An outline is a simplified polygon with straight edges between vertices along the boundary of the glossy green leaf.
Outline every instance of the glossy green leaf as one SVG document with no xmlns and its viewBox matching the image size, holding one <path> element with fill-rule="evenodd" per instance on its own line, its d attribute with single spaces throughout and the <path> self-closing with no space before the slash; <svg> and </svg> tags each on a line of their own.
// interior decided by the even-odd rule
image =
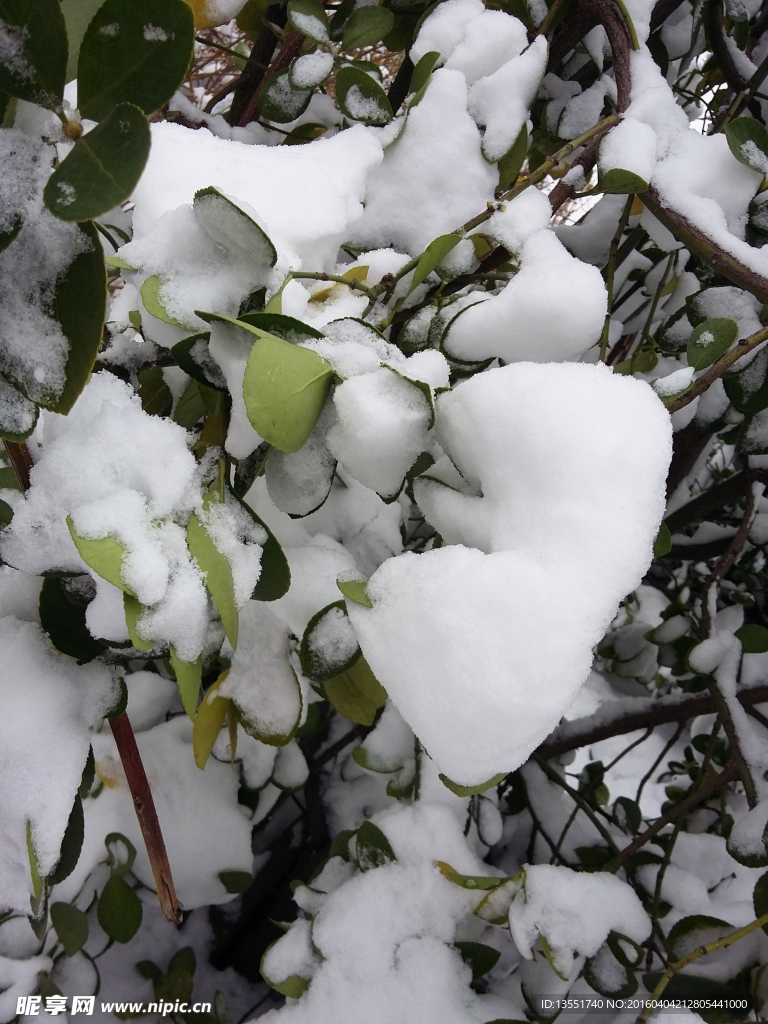
<svg viewBox="0 0 768 1024">
<path fill-rule="evenodd" d="M 322 5 L 315 0 L 289 0 L 287 10 L 288 22 L 295 30 L 320 43 L 328 42 L 329 37 L 329 25 L 327 15 Z"/>
<path fill-rule="evenodd" d="M 464 889 L 481 890 L 492 890 L 501 886 L 508 879 L 504 877 L 472 876 L 459 873 L 448 864 L 441 861 L 434 862 L 444 877 L 445 877 L 454 884 Z"/>
<path fill-rule="evenodd" d="M 463 960 L 471 969 L 473 979 L 481 977 L 489 972 L 497 963 L 501 955 L 499 951 L 485 944 L 469 941 L 458 941 L 453 943 L 461 955 Z"/>
<path fill-rule="evenodd" d="M 375 5 L 367 5 L 353 10 L 344 27 L 342 39 L 342 50 L 349 51 L 376 44 L 386 36 L 394 27 L 395 19 L 391 11 L 383 7 Z"/>
<path fill-rule="evenodd" d="M 228 249 L 237 251 L 257 263 L 264 263 L 272 267 L 276 263 L 277 253 L 271 240 L 263 229 L 234 201 L 214 187 L 212 186 L 196 191 L 193 206 L 197 220 L 214 241 Z"/>
<path fill-rule="evenodd" d="M 599 174 L 598 190 L 605 194 L 640 194 L 647 191 L 649 183 L 632 171 L 615 167 L 609 170 L 604 174 Z"/>
<path fill-rule="evenodd" d="M 223 697 L 217 694 L 221 684 L 229 674 L 227 669 L 219 677 L 213 685 L 204 695 L 194 720 L 193 733 L 193 750 L 195 762 L 199 769 L 204 770 L 206 764 L 220 733 L 232 702 L 229 698 Z"/>
<path fill-rule="evenodd" d="M 78 103 L 83 116 L 101 122 L 118 103 L 130 102 L 148 115 L 163 106 L 185 79 L 192 56 L 194 39 L 194 17 L 190 6 L 181 0 L 106 0 L 91 21 L 82 40 L 78 63 Z"/>
<path fill-rule="evenodd" d="M 83 844 L 85 824 L 82 802 L 80 796 L 76 794 L 62 841 L 58 863 L 47 879 L 50 884 L 57 884 L 65 880 L 74 870 L 78 862 Z"/>
<path fill-rule="evenodd" d="M 751 361 L 748 366 L 738 373 L 726 373 L 723 378 L 724 388 L 727 396 L 738 411 L 749 415 L 753 415 L 768 407 L 768 350 L 763 347 Z"/>
<path fill-rule="evenodd" d="M 140 290 L 141 299 L 147 312 L 156 318 L 166 323 L 185 329 L 185 325 L 172 317 L 167 311 L 162 298 L 162 292 L 163 282 L 156 274 L 146 278 L 142 284 Z"/>
<path fill-rule="evenodd" d="M 397 859 L 390 843 L 383 831 L 372 822 L 367 820 L 358 829 L 356 837 L 356 858 L 359 866 L 362 871 L 378 868 L 396 861 Z"/>
<path fill-rule="evenodd" d="M 2 49 L 0 53 L 0 91 L 23 100 L 56 110 L 61 104 L 65 82 L 68 48 L 65 22 L 58 0 L 0 0 L 0 20 L 2 24 Z"/>
<path fill-rule="evenodd" d="M 411 294 L 443 260 L 461 240 L 461 235 L 454 233 L 440 236 L 431 242 L 422 254 L 414 271 L 412 281 L 407 294 Z"/>
<path fill-rule="evenodd" d="M 367 72 L 345 64 L 339 71 L 336 80 L 336 96 L 339 107 L 346 116 L 356 121 L 373 126 L 379 126 L 389 123 L 393 117 L 392 108 L 386 93 L 381 85 Z"/>
<path fill-rule="evenodd" d="M 330 604 L 315 614 L 309 621 L 304 632 L 299 649 L 299 657 L 303 673 L 310 679 L 316 682 L 324 682 L 350 669 L 361 655 L 359 645 L 350 656 L 342 658 L 329 658 L 324 644 L 317 645 L 314 639 L 322 629 L 324 620 L 330 616 L 336 619 L 340 614 L 348 621 L 345 602 L 340 601 Z"/>
<path fill-rule="evenodd" d="M 768 652 L 768 628 L 755 623 L 747 623 L 740 627 L 735 633 L 736 638 L 741 642 L 744 654 L 755 654 Z"/>
<path fill-rule="evenodd" d="M 82 558 L 94 572 L 126 593 L 135 596 L 131 590 L 122 579 L 122 569 L 125 550 L 122 544 L 116 538 L 108 537 L 92 540 L 80 537 L 75 530 L 70 517 L 68 515 L 67 523 L 71 536 Z"/>
<path fill-rule="evenodd" d="M 507 189 L 514 184 L 524 164 L 528 148 L 528 134 L 527 125 L 523 125 L 510 150 L 498 161 L 499 179 L 499 189 Z"/>
<path fill-rule="evenodd" d="M 486 782 L 473 786 L 465 786 L 455 783 L 442 773 L 439 774 L 439 778 L 444 785 L 456 795 L 460 797 L 466 797 L 481 794 L 496 786 L 505 778 L 507 773 L 502 772 Z"/>
<path fill-rule="evenodd" d="M 642 822 L 642 815 L 639 805 L 628 797 L 620 796 L 615 800 L 613 808 L 613 817 L 615 822 L 625 831 L 630 834 L 636 834 L 640 829 Z"/>
<path fill-rule="evenodd" d="M 301 341 L 312 339 L 320 339 L 325 336 L 322 332 L 295 318 L 276 312 L 263 311 L 244 314 L 237 317 L 237 322 L 253 327 L 295 344 Z"/>
<path fill-rule="evenodd" d="M 80 223 L 77 228 L 88 238 L 88 248 L 75 258 L 56 287 L 53 302 L 53 313 L 69 343 L 69 352 L 65 368 L 65 384 L 59 398 L 45 406 L 55 412 L 65 415 L 71 410 L 90 377 L 102 342 L 107 300 L 107 282 L 102 249 L 97 231 L 92 223 Z"/>
<path fill-rule="evenodd" d="M 337 587 L 345 597 L 355 603 L 371 609 L 373 606 L 366 589 L 366 581 L 354 579 L 350 580 L 337 579 Z"/>
<path fill-rule="evenodd" d="M 238 626 L 238 612 L 235 596 L 232 570 L 228 560 L 216 547 L 205 527 L 197 515 L 193 513 L 187 526 L 187 543 L 189 550 L 205 577 L 206 586 L 212 597 L 221 618 L 226 635 L 233 649 L 237 648 Z M 213 503 L 209 495 L 203 506 L 208 507 Z"/>
<path fill-rule="evenodd" d="M 250 887 L 254 879 L 249 872 L 239 871 L 221 871 L 218 876 L 227 892 L 231 894 L 240 894 L 246 892 Z"/>
<path fill-rule="evenodd" d="M 116 942 L 125 943 L 129 942 L 137 932 L 142 920 L 142 905 L 136 893 L 121 876 L 112 875 L 107 882 L 99 899 L 97 913 L 98 922 L 106 934 Z"/>
<path fill-rule="evenodd" d="M 38 420 L 39 410 L 36 404 L 28 399 L 10 383 L 0 377 L 0 438 L 11 441 L 20 442 L 26 440 L 34 430 Z"/>
<path fill-rule="evenodd" d="M 61 8 L 64 15 L 69 46 L 69 55 L 67 64 L 66 77 L 67 82 L 77 78 L 77 70 L 78 60 L 81 43 L 90 22 L 104 0 L 61 0 Z"/>
<path fill-rule="evenodd" d="M 1 499 L 0 500 L 0 528 L 8 525 L 12 521 L 13 515 L 13 509 L 8 503 Z"/>
<path fill-rule="evenodd" d="M 768 131 L 762 123 L 753 117 L 743 116 L 729 122 L 724 129 L 727 141 L 732 154 L 741 163 L 765 175 L 768 170 Z"/>
<path fill-rule="evenodd" d="M 387 694 L 361 655 L 348 670 L 325 682 L 324 687 L 328 699 L 337 711 L 346 718 L 355 723 L 369 726 L 373 724 L 377 710 L 386 703 Z"/>
<path fill-rule="evenodd" d="M 184 339 L 171 347 L 171 352 L 179 367 L 197 382 L 221 392 L 227 392 L 226 381 L 219 366 L 210 355 L 208 343 L 210 338 L 210 332 L 200 332 Z"/>
<path fill-rule="evenodd" d="M 87 915 L 70 903 L 56 902 L 50 906 L 51 921 L 66 955 L 71 956 L 78 952 L 85 944 L 88 938 L 89 931 Z"/>
<path fill-rule="evenodd" d="M 728 351 L 735 342 L 738 336 L 738 324 L 732 318 L 718 318 L 708 319 L 694 329 L 687 343 L 687 356 L 688 364 L 698 371 L 708 367 Z"/>
<path fill-rule="evenodd" d="M 81 798 L 84 799 L 89 795 L 92 788 L 95 777 L 95 759 L 92 746 L 89 746 L 89 750 L 82 776 L 80 786 L 78 792 Z"/>
<path fill-rule="evenodd" d="M 172 643 L 169 647 L 169 654 L 183 706 L 189 718 L 194 722 L 196 716 L 198 696 L 202 679 L 202 655 L 194 662 L 183 662 L 178 657 Z"/>
<path fill-rule="evenodd" d="M 440 57 L 439 51 L 429 51 L 422 56 L 415 66 L 411 81 L 411 97 L 408 104 L 409 109 L 419 103 L 422 98 L 431 79 L 431 76 L 436 64 Z"/>
<path fill-rule="evenodd" d="M 188 384 L 178 401 L 172 415 L 172 420 L 186 429 L 192 429 L 207 412 L 207 407 L 200 390 L 199 382 L 193 379 Z"/>
<path fill-rule="evenodd" d="M 48 635 L 55 648 L 64 654 L 77 659 L 81 663 L 90 662 L 106 650 L 106 645 L 93 637 L 87 627 L 85 617 L 87 603 L 80 598 L 77 591 L 68 586 L 65 580 L 47 577 L 43 581 L 39 601 L 39 610 L 41 626 Z"/>
<path fill-rule="evenodd" d="M 297 118 L 306 110 L 313 93 L 313 89 L 298 89 L 291 84 L 289 68 L 284 68 L 271 77 L 262 91 L 259 98 L 259 109 L 262 116 L 268 120 L 279 124 L 291 122 Z"/>
<path fill-rule="evenodd" d="M 232 495 L 254 520 L 267 533 L 267 539 L 262 549 L 261 566 L 261 573 L 250 599 L 261 601 L 273 601 L 283 597 L 290 587 L 291 577 L 289 564 L 281 546 L 267 525 L 239 495 Z"/>
<path fill-rule="evenodd" d="M 690 915 L 676 922 L 670 930 L 665 940 L 665 945 L 672 960 L 677 960 L 682 958 L 699 946 L 705 944 L 733 931 L 733 925 L 720 919 L 704 915 Z"/>
<path fill-rule="evenodd" d="M 305 979 L 298 975 L 292 975 L 280 982 L 276 982 L 265 975 L 262 970 L 261 977 L 266 981 L 269 986 L 280 994 L 288 998 L 295 999 L 299 999 L 309 987 L 309 982 Z"/>
<path fill-rule="evenodd" d="M 45 205 L 58 218 L 67 221 L 86 221 L 100 216 L 129 198 L 140 178 L 148 158 L 151 142 L 149 125 L 145 116 L 135 105 L 122 103 L 109 112 L 105 119 L 89 132 L 78 139 L 71 151 L 48 179 L 43 194 Z"/>
<path fill-rule="evenodd" d="M 126 593 L 123 596 L 125 618 L 130 640 L 134 648 L 141 651 L 147 651 L 151 649 L 154 641 L 146 639 L 139 634 L 137 627 L 137 620 L 145 609 L 136 598 Z"/>
<path fill-rule="evenodd" d="M 672 537 L 668 527 L 663 521 L 659 527 L 657 535 L 654 541 L 653 550 L 653 557 L 658 558 L 668 554 L 672 547 Z"/>
<path fill-rule="evenodd" d="M 244 375 L 243 391 L 247 414 L 251 424 L 260 436 L 281 451 L 291 452 L 298 451 L 304 444 L 312 431 L 323 408 L 333 379 L 333 372 L 329 363 L 315 352 L 290 343 L 254 328 L 250 329 L 260 336 L 250 351 Z"/>
<path fill-rule="evenodd" d="M 165 416 L 170 414 L 173 403 L 173 396 L 165 380 L 162 367 L 152 365 L 141 370 L 138 375 L 138 381 L 139 385 L 138 392 L 143 410 L 150 415 L 157 416 Z"/>
</svg>

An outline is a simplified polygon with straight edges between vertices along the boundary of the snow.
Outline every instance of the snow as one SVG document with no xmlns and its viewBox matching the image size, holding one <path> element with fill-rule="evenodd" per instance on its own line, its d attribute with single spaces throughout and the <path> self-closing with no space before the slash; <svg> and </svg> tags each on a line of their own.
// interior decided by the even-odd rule
<svg viewBox="0 0 768 1024">
<path fill-rule="evenodd" d="M 589 672 L 592 646 L 601 638 L 622 597 L 637 585 L 648 563 L 663 508 L 664 481 L 670 456 L 669 416 L 645 383 L 614 375 L 603 366 L 515 364 L 477 376 L 437 399 L 437 437 L 472 489 L 467 495 L 425 478 L 416 480 L 414 492 L 421 509 L 448 546 L 419 555 L 408 553 L 383 563 L 367 584 L 372 610 L 348 602 L 348 610 L 365 657 L 396 706 L 447 777 L 472 786 L 519 765 L 556 724 Z"/>
<path fill-rule="evenodd" d="M 321 51 L 299 56 L 292 65 L 290 75 L 292 85 L 299 89 L 313 88 L 323 82 L 331 74 L 334 64 L 333 54 Z"/>
<path fill-rule="evenodd" d="M 525 865 L 521 886 L 510 907 L 509 924 L 514 941 L 522 954 L 529 959 L 533 957 L 533 946 L 540 935 L 544 936 L 552 953 L 555 969 L 567 977 L 571 972 L 576 955 L 589 957 L 594 955 L 612 931 L 619 932 L 639 943 L 645 940 L 651 932 L 651 922 L 638 897 L 629 885 L 611 874 L 575 872 L 565 867 L 543 864 Z"/>
<path fill-rule="evenodd" d="M 657 139 L 652 127 L 631 117 L 625 117 L 602 138 L 598 152 L 598 164 L 601 175 L 605 175 L 610 169 L 619 168 L 632 172 L 646 182 L 650 182 L 656 162 Z"/>
<path fill-rule="evenodd" d="M 308 642 L 310 649 L 319 660 L 328 664 L 341 665 L 349 661 L 358 649 L 358 643 L 348 617 L 341 608 L 331 608 L 317 623 L 308 637 Z"/>
<path fill-rule="evenodd" d="M 27 825 L 41 876 L 51 873 L 58 861 L 61 844 L 86 761 L 90 740 L 89 731 L 116 701 L 116 690 L 110 671 L 102 663 L 79 667 L 70 659 L 56 653 L 38 625 L 7 616 L 0 619 L 0 641 L 3 651 L 0 686 L 3 714 L 0 726 L 0 784 L 3 794 L 3 814 L 0 829 L 0 899 L 3 909 L 28 915 L 33 890 L 27 847 Z"/>
<path fill-rule="evenodd" d="M 241 607 L 248 601 L 261 574 L 261 562 L 262 548 L 267 539 L 267 533 L 238 502 L 230 498 L 226 503 L 212 502 L 200 517 L 208 534 L 219 552 L 226 557 L 232 572 L 236 604 Z"/>
</svg>

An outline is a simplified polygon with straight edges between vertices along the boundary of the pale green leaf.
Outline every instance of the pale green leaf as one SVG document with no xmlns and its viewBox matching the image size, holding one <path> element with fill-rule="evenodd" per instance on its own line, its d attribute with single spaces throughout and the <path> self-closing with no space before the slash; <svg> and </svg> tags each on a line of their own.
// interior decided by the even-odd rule
<svg viewBox="0 0 768 1024">
<path fill-rule="evenodd" d="M 169 653 L 177 684 L 184 708 L 189 718 L 194 722 L 197 708 L 197 702 L 202 676 L 202 655 L 194 662 L 183 662 L 178 658 L 173 643 L 169 648 Z"/>
<path fill-rule="evenodd" d="M 135 597 L 132 590 L 127 586 L 122 577 L 123 562 L 125 555 L 125 550 L 122 544 L 114 537 L 107 537 L 96 539 L 88 539 L 80 537 L 75 530 L 71 519 L 68 515 L 67 523 L 71 536 L 82 558 L 89 566 L 98 575 L 131 596 Z"/>
</svg>

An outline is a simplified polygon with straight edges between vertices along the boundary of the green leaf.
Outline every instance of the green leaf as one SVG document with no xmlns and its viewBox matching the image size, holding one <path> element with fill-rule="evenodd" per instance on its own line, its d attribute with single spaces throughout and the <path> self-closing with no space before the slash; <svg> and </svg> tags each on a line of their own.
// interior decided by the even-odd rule
<svg viewBox="0 0 768 1024">
<path fill-rule="evenodd" d="M 189 336 L 171 347 L 171 353 L 180 368 L 197 382 L 221 392 L 227 392 L 226 381 L 218 365 L 210 355 L 208 343 L 210 338 L 210 332 L 202 332 Z"/>
<path fill-rule="evenodd" d="M 148 115 L 163 106 L 185 79 L 192 58 L 194 38 L 194 17 L 190 6 L 181 0 L 106 0 L 90 22 L 81 45 L 78 63 L 78 105 L 83 116 L 101 122 L 117 104 L 129 102 Z"/>
<path fill-rule="evenodd" d="M 0 528 L 8 525 L 12 521 L 13 515 L 13 510 L 9 504 L 0 498 Z"/>
<path fill-rule="evenodd" d="M 387 693 L 373 674 L 365 659 L 361 656 L 354 663 L 351 668 L 326 682 L 324 688 L 328 699 L 337 711 L 352 722 L 368 726 L 373 724 L 377 710 L 386 703 Z"/>
<path fill-rule="evenodd" d="M 161 298 L 163 283 L 156 274 L 146 278 L 142 284 L 140 290 L 141 299 L 147 312 L 156 318 L 166 323 L 185 329 L 185 325 L 172 317 L 167 311 L 164 303 Z"/>
<path fill-rule="evenodd" d="M 118 677 L 117 681 L 118 689 L 118 693 L 114 704 L 105 714 L 105 718 L 116 718 L 123 714 L 126 710 L 127 706 L 128 693 L 124 678 Z"/>
<path fill-rule="evenodd" d="M 735 342 L 738 336 L 738 324 L 730 318 L 714 318 L 707 320 L 695 328 L 690 337 L 687 346 L 687 354 L 688 364 L 698 371 L 708 367 L 728 351 Z"/>
<path fill-rule="evenodd" d="M 486 782 L 473 786 L 463 786 L 456 783 L 440 772 L 439 777 L 444 786 L 456 795 L 460 797 L 466 797 L 481 794 L 496 786 L 506 777 L 507 773 L 502 772 Z"/>
<path fill-rule="evenodd" d="M 237 323 L 249 326 L 295 344 L 301 341 L 316 339 L 321 339 L 325 336 L 322 332 L 295 318 L 281 313 L 264 311 L 248 313 L 238 316 Z"/>
<path fill-rule="evenodd" d="M 464 889 L 491 890 L 495 889 L 499 887 L 508 880 L 506 877 L 473 876 L 461 874 L 454 869 L 447 863 L 440 861 L 435 862 L 442 875 L 454 884 Z"/>
<path fill-rule="evenodd" d="M 136 597 L 131 590 L 124 582 L 122 578 L 122 569 L 125 550 L 122 544 L 116 538 L 108 537 L 92 540 L 80 537 L 75 530 L 70 517 L 68 515 L 67 524 L 71 535 L 77 549 L 83 559 L 95 573 L 126 593 Z"/>
<path fill-rule="evenodd" d="M 261 564 L 261 573 L 250 599 L 261 601 L 273 601 L 283 597 L 290 587 L 291 577 L 289 565 L 281 546 L 267 525 L 239 495 L 233 494 L 235 498 L 254 520 L 259 525 L 264 529 L 267 535 L 267 540 L 262 549 Z"/>
<path fill-rule="evenodd" d="M 310 983 L 299 975 L 292 975 L 280 982 L 276 982 L 270 979 L 262 972 L 261 976 L 271 988 L 287 998 L 299 999 L 308 988 Z"/>
<path fill-rule="evenodd" d="M 659 527 L 658 533 L 654 541 L 653 550 L 653 557 L 656 558 L 662 557 L 671 551 L 672 545 L 672 537 L 668 527 L 663 521 Z"/>
<path fill-rule="evenodd" d="M 0 232 L 0 252 L 3 252 L 14 240 L 18 235 L 23 225 L 23 219 L 21 215 L 17 213 L 13 213 L 10 228 Z"/>
<path fill-rule="evenodd" d="M 337 587 L 345 597 L 355 603 L 368 608 L 374 607 L 366 591 L 367 581 L 354 579 L 350 580 L 337 579 Z"/>
<path fill-rule="evenodd" d="M 768 872 L 759 878 L 755 885 L 753 892 L 753 904 L 756 918 L 764 916 L 768 911 Z M 762 930 L 768 934 L 768 925 L 763 925 Z"/>
<path fill-rule="evenodd" d="M 288 22 L 295 30 L 322 44 L 329 40 L 329 22 L 325 11 L 317 0 L 289 0 L 287 11 Z"/>
<path fill-rule="evenodd" d="M 164 416 L 170 414 L 173 403 L 173 396 L 165 380 L 162 367 L 155 366 L 142 369 L 137 376 L 139 385 L 138 392 L 143 410 L 150 415 L 157 416 Z"/>
<path fill-rule="evenodd" d="M 138 633 L 137 624 L 138 619 L 145 609 L 143 605 L 134 597 L 124 592 L 123 602 L 124 604 L 124 613 L 131 643 L 135 649 L 142 651 L 147 651 L 151 649 L 154 641 L 145 639 Z"/>
<path fill-rule="evenodd" d="M 749 415 L 753 415 L 768 407 L 768 350 L 762 348 L 745 369 L 737 373 L 726 373 L 723 377 L 724 388 L 727 396 L 738 411 Z"/>
<path fill-rule="evenodd" d="M 322 627 L 323 620 L 330 616 L 336 619 L 340 615 L 348 620 L 345 602 L 340 601 L 330 604 L 315 614 L 309 621 L 304 632 L 299 649 L 299 657 L 303 673 L 310 679 L 316 682 L 324 682 L 350 669 L 362 654 L 358 645 L 352 655 L 341 660 L 329 659 L 323 644 L 319 649 L 312 639 L 317 629 Z"/>
<path fill-rule="evenodd" d="M 384 38 L 394 27 L 395 19 L 392 12 L 381 6 L 369 5 L 354 9 L 345 25 L 341 45 L 343 51 L 351 51 L 362 47 L 374 45 Z"/>
<path fill-rule="evenodd" d="M 43 887 L 43 882 L 39 870 L 39 866 L 37 857 L 32 840 L 31 829 L 31 822 L 27 819 L 26 828 L 26 841 L 29 865 L 34 896 L 35 901 L 39 901 L 42 895 Z"/>
<path fill-rule="evenodd" d="M 277 252 L 271 240 L 266 233 L 235 201 L 212 186 L 196 191 L 193 202 L 193 207 L 198 221 L 210 237 L 228 250 L 235 249 L 256 263 L 264 263 L 274 267 L 277 259 Z"/>
<path fill-rule="evenodd" d="M 53 303 L 53 313 L 69 343 L 69 353 L 65 369 L 65 386 L 58 399 L 45 407 L 64 416 L 71 410 L 90 377 L 102 342 L 106 310 L 107 282 L 102 249 L 97 231 L 93 224 L 81 223 L 78 228 L 89 240 L 88 248 L 77 256 L 68 268 L 65 275 L 56 288 Z"/>
<path fill-rule="evenodd" d="M 106 835 L 104 841 L 108 856 L 108 860 L 111 873 L 122 878 L 132 867 L 136 857 L 136 849 L 128 838 L 119 832 L 114 832 Z"/>
<path fill-rule="evenodd" d="M 389 841 L 381 829 L 370 821 L 365 821 L 357 831 L 356 840 L 356 858 L 359 866 L 362 871 L 378 868 L 396 861 L 397 859 Z"/>
<path fill-rule="evenodd" d="M 756 119 L 748 116 L 743 116 L 729 122 L 725 128 L 725 135 L 732 154 L 741 163 L 765 175 L 768 170 L 768 131 L 762 123 Z"/>
<path fill-rule="evenodd" d="M 422 98 L 431 79 L 432 72 L 440 56 L 439 51 L 429 51 L 422 56 L 416 64 L 412 75 L 410 87 L 411 91 L 411 97 L 408 104 L 409 109 L 418 104 Z"/>
<path fill-rule="evenodd" d="M 97 916 L 100 926 L 109 937 L 119 943 L 128 943 L 137 932 L 142 920 L 142 905 L 136 893 L 121 876 L 112 875 L 107 882 L 98 903 Z"/>
<path fill-rule="evenodd" d="M 0 91 L 23 100 L 51 109 L 60 107 L 63 97 L 68 51 L 66 27 L 58 0 L 0 0 L 0 21 L 4 23 L 2 29 L 2 54 L 0 58 Z"/>
<path fill-rule="evenodd" d="M 747 654 L 755 654 L 768 652 L 768 628 L 758 624 L 752 623 L 747 623 L 740 627 L 735 633 L 736 638 L 741 642 L 742 646 L 743 652 Z"/>
<path fill-rule="evenodd" d="M 250 330 L 259 335 L 259 339 L 251 349 L 244 374 L 243 391 L 247 414 L 252 426 L 260 436 L 281 451 L 296 452 L 302 447 L 312 431 L 323 408 L 332 382 L 333 374 L 330 364 L 316 353 L 251 327 Z"/>
<path fill-rule="evenodd" d="M 148 158 L 151 142 L 149 125 L 143 113 L 134 104 L 122 103 L 110 111 L 104 120 L 76 142 L 72 150 L 55 170 L 45 185 L 43 196 L 46 207 L 58 218 L 67 221 L 86 221 L 100 216 L 129 198 L 140 178 Z"/>
<path fill-rule="evenodd" d="M 423 252 L 413 273 L 413 277 L 407 295 L 412 293 L 453 249 L 461 239 L 461 235 L 454 233 L 440 236 L 431 242 Z"/>
<path fill-rule="evenodd" d="M 9 441 L 21 442 L 27 439 L 34 430 L 38 420 L 39 410 L 36 404 L 28 399 L 10 383 L 0 377 L 0 437 Z"/>
<path fill-rule="evenodd" d="M 190 518 L 187 529 L 187 543 L 189 550 L 205 577 L 206 586 L 212 597 L 220 616 L 227 637 L 234 650 L 237 646 L 239 616 L 235 597 L 233 576 L 229 561 L 217 548 L 197 514 L 193 513 Z M 204 498 L 204 507 L 208 508 L 213 503 L 210 494 Z"/>
<path fill-rule="evenodd" d="M 223 993 L 217 990 L 215 993 L 213 1003 L 213 1024 L 234 1024 L 232 1017 L 230 1013 Z"/>
<path fill-rule="evenodd" d="M 83 844 L 85 823 L 82 802 L 80 796 L 76 794 L 62 841 L 59 858 L 55 868 L 48 877 L 47 881 L 52 885 L 62 882 L 74 871 L 79 859 Z"/>
<path fill-rule="evenodd" d="M 499 951 L 485 944 L 469 941 L 458 941 L 453 944 L 461 955 L 463 960 L 471 969 L 473 979 L 481 977 L 489 972 L 497 963 L 501 955 Z"/>
<path fill-rule="evenodd" d="M 289 68 L 284 68 L 271 77 L 262 91 L 259 100 L 259 109 L 262 116 L 270 121 L 278 123 L 288 123 L 299 117 L 306 109 L 313 93 L 313 89 L 298 89 L 291 84 Z"/>
<path fill-rule="evenodd" d="M 218 876 L 227 892 L 231 894 L 238 894 L 246 892 L 250 887 L 254 879 L 249 872 L 239 871 L 221 871 Z"/>
<path fill-rule="evenodd" d="M 198 696 L 202 678 L 202 655 L 194 662 L 183 662 L 178 657 L 172 643 L 169 647 L 169 653 L 177 684 L 184 708 L 189 718 L 194 722 L 196 716 Z"/>
<path fill-rule="evenodd" d="M 614 167 L 605 173 L 599 175 L 598 190 L 605 194 L 639 194 L 648 190 L 649 183 L 635 173 L 625 169 Z"/>
<path fill-rule="evenodd" d="M 186 429 L 192 429 L 208 411 L 200 389 L 198 381 L 193 379 L 189 383 L 177 403 L 172 415 L 172 420 Z"/>
<path fill-rule="evenodd" d="M 223 697 L 218 694 L 221 683 L 226 679 L 229 670 L 225 669 L 213 685 L 204 695 L 194 720 L 193 733 L 193 750 L 195 762 L 199 769 L 203 770 L 211 753 L 220 733 L 232 702 L 229 698 Z"/>
<path fill-rule="evenodd" d="M 704 945 L 733 931 L 733 925 L 720 919 L 704 915 L 692 915 L 679 920 L 670 930 L 665 940 L 665 945 L 672 961 L 681 959 L 700 945 Z"/>
<path fill-rule="evenodd" d="M 498 161 L 499 179 L 499 189 L 506 189 L 515 183 L 524 163 L 528 148 L 528 134 L 527 125 L 523 125 L 510 150 Z"/>
<path fill-rule="evenodd" d="M 106 645 L 95 639 L 87 628 L 85 616 L 87 602 L 83 601 L 73 589 L 68 586 L 66 580 L 49 577 L 43 580 L 39 601 L 39 612 L 41 625 L 49 637 L 55 648 L 62 653 L 76 659 L 82 664 L 92 661 L 107 649 Z"/>
<path fill-rule="evenodd" d="M 620 796 L 615 800 L 613 810 L 613 819 L 622 829 L 630 834 L 636 834 L 639 830 L 642 823 L 642 815 L 639 805 L 628 797 Z"/>
<path fill-rule="evenodd" d="M 117 255 L 113 255 L 111 256 L 105 256 L 104 261 L 107 266 L 118 269 L 124 269 L 135 272 L 137 269 L 129 264 L 121 257 Z"/>
<path fill-rule="evenodd" d="M 54 902 L 50 908 L 51 921 L 65 952 L 68 957 L 73 955 L 81 949 L 87 941 L 89 932 L 88 920 L 86 914 L 71 904 L 60 902 Z"/>
<path fill-rule="evenodd" d="M 712 1000 L 716 1005 L 718 1001 L 729 1000 L 725 1005 L 734 1008 L 707 1010 L 701 1005 L 695 1012 L 710 1024 L 729 1024 L 745 1018 L 750 1014 L 753 1003 L 750 992 L 745 985 L 728 984 L 695 975 L 676 974 L 669 982 L 663 993 L 663 1000 Z M 649 992 L 653 992 L 664 974 L 661 970 L 642 974 L 644 984 Z M 744 1000 L 743 1009 L 734 1007 L 735 1000 Z"/>
<path fill-rule="evenodd" d="M 78 792 L 81 798 L 84 799 L 89 795 L 95 778 L 95 759 L 92 746 L 89 746 L 89 750 L 82 776 L 80 786 Z"/>
<path fill-rule="evenodd" d="M 66 72 L 66 81 L 69 82 L 77 78 L 77 67 L 80 47 L 88 25 L 104 0 L 61 0 L 61 8 L 64 16 L 69 44 L 69 54 Z"/>
<path fill-rule="evenodd" d="M 336 94 L 337 102 L 341 110 L 347 117 L 371 126 L 382 126 L 394 119 L 390 102 L 382 86 L 366 72 L 346 64 L 339 70 L 336 80 Z"/>
</svg>

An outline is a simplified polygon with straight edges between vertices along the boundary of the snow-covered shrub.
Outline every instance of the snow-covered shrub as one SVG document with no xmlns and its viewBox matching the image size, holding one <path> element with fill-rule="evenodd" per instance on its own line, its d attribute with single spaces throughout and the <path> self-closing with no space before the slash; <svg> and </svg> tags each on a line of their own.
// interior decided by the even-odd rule
<svg viewBox="0 0 768 1024">
<path fill-rule="evenodd" d="M 653 1012 L 643 996 L 694 1000 L 674 1019 L 763 1020 L 768 1006 L 768 612 L 765 599 L 768 485 L 768 191 L 768 16 L 757 0 L 489 1 L 0 0 L 0 434 L 5 444 L 0 486 L 0 1023 L 77 1012 L 75 997 L 97 997 L 96 1020 L 144 1017 L 221 1024 L 260 1018 L 275 1024 L 488 1024 L 594 1020 L 596 1000 L 633 998 L 640 1023 Z"/>
</svg>

